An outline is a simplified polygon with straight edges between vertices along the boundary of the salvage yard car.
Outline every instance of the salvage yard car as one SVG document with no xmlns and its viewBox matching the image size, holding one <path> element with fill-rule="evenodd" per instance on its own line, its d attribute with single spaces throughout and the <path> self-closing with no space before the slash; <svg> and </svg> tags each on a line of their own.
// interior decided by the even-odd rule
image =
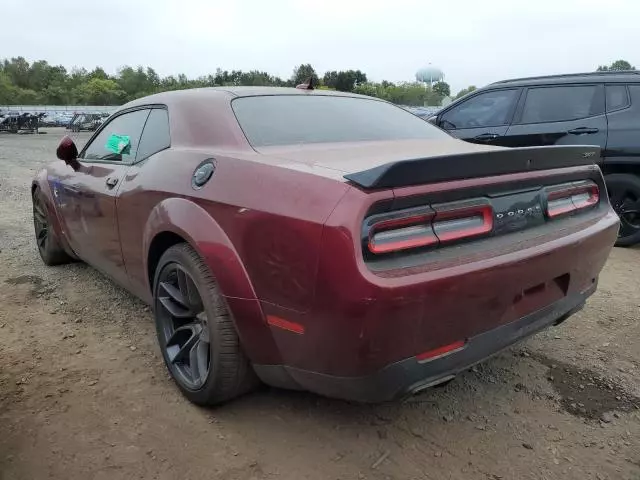
<svg viewBox="0 0 640 480">
<path fill-rule="evenodd" d="M 619 222 L 609 203 L 600 169 L 593 161 L 600 155 L 598 147 L 576 146 L 507 149 L 463 142 L 389 102 L 351 94 L 307 88 L 291 89 L 252 87 L 195 89 L 157 94 L 125 104 L 98 129 L 80 152 L 67 136 L 57 149 L 58 160 L 36 175 L 32 185 L 34 224 L 38 250 L 47 266 L 80 259 L 100 270 L 153 307 L 160 349 L 169 372 L 186 398 L 200 405 L 227 401 L 254 388 L 261 381 L 273 386 L 313 391 L 323 395 L 364 402 L 388 401 L 445 382 L 496 352 L 544 328 L 561 322 L 581 308 L 596 288 L 598 276 L 615 241 Z"/>
</svg>

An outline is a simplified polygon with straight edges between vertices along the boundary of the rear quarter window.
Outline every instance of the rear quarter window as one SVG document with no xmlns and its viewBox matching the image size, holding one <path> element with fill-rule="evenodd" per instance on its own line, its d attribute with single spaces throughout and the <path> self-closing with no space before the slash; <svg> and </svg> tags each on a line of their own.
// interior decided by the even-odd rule
<svg viewBox="0 0 640 480">
<path fill-rule="evenodd" d="M 570 121 L 597 115 L 604 113 L 604 108 L 600 85 L 578 85 L 576 86 L 562 86 L 531 88 L 527 92 L 520 123 L 524 124 L 531 123 L 540 123 L 566 121 Z"/>
<path fill-rule="evenodd" d="M 626 85 L 606 85 L 606 106 L 607 112 L 618 110 L 625 108 L 629 105 L 629 100 Z"/>
<path fill-rule="evenodd" d="M 250 144 L 256 147 L 318 143 L 349 142 L 387 140 L 450 138 L 446 133 L 401 108 L 388 103 L 372 99 L 336 96 L 316 95 L 275 95 L 235 98 L 231 104 L 236 117 Z"/>
<path fill-rule="evenodd" d="M 146 122 L 138 148 L 136 160 L 140 161 L 170 146 L 170 139 L 169 122 L 167 110 L 160 108 L 156 108 L 151 110 Z"/>
</svg>

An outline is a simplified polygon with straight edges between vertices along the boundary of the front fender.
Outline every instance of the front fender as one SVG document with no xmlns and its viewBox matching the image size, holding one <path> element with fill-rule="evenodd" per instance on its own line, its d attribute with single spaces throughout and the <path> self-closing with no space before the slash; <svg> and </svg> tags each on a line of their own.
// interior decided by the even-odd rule
<svg viewBox="0 0 640 480">
<path fill-rule="evenodd" d="M 225 233 L 215 220 L 200 206 L 193 202 L 182 198 L 169 198 L 156 205 L 149 216 L 143 235 L 143 254 L 145 271 L 148 271 L 148 254 L 151 243 L 158 234 L 165 232 L 172 232 L 185 239 L 198 253 L 205 261 L 216 278 L 223 296 L 243 299 L 256 300 L 256 295 L 247 273 L 234 247 Z M 152 285 L 147 285 L 151 292 Z"/>
<path fill-rule="evenodd" d="M 32 180 L 31 189 L 32 194 L 37 186 L 44 196 L 50 226 L 53 230 L 55 236 L 59 243 L 68 255 L 72 258 L 77 258 L 68 241 L 65 229 L 63 227 L 63 222 L 59 211 L 49 182 L 49 178 L 47 169 L 41 169 Z"/>
</svg>

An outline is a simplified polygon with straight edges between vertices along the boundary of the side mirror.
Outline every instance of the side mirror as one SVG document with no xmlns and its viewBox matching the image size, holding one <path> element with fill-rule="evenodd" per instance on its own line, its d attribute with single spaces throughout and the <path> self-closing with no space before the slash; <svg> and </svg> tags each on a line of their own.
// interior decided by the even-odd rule
<svg viewBox="0 0 640 480">
<path fill-rule="evenodd" d="M 78 151 L 76 146 L 72 139 L 68 136 L 65 136 L 61 141 L 57 148 L 56 153 L 58 159 L 63 160 L 67 165 L 71 166 L 74 170 L 78 170 L 80 167 L 80 162 L 77 160 L 78 156 Z"/>
<path fill-rule="evenodd" d="M 427 119 L 428 122 L 436 126 L 438 125 L 437 116 L 438 115 L 434 115 L 428 118 Z"/>
</svg>

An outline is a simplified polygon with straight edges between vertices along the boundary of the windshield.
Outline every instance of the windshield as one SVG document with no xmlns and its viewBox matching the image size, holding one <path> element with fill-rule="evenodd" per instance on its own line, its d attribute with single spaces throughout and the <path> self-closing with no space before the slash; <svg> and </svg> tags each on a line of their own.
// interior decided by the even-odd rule
<svg viewBox="0 0 640 480">
<path fill-rule="evenodd" d="M 257 147 L 313 143 L 348 142 L 411 139 L 425 139 L 448 138 L 447 134 L 405 110 L 385 102 L 371 99 L 351 97 L 311 95 L 279 95 L 271 96 L 240 97 L 234 100 L 232 106 L 241 127 L 252 146 Z"/>
</svg>

